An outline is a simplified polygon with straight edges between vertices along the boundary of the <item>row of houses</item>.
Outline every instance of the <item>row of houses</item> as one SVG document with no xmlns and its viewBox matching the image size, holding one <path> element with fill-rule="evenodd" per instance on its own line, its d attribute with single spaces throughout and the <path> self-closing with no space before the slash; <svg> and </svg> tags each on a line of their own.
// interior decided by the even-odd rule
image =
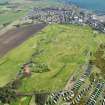
<svg viewBox="0 0 105 105">
<path fill-rule="evenodd" d="M 105 82 L 101 80 L 100 82 L 95 83 L 95 81 L 91 83 L 89 82 L 90 83 L 85 82 L 88 81 L 86 80 L 90 78 L 90 74 L 92 73 L 92 70 L 87 70 L 92 68 L 91 66 L 87 66 L 87 67 L 84 74 L 80 77 L 80 79 L 76 81 L 72 89 L 68 90 L 59 91 L 54 93 L 50 94 L 47 101 L 46 101 L 45 105 L 56 105 L 60 103 L 61 101 L 63 104 L 64 105 L 83 105 L 81 104 L 90 105 L 98 105 L 98 103 L 99 101 L 100 103 L 100 105 L 105 105 L 105 97 L 102 98 L 101 101 L 98 100 L 101 98 L 99 97 L 104 95 L 102 95 L 104 92 L 105 86 Z M 89 98 L 88 99 L 88 100 L 85 99 Z M 90 73 L 87 73 L 88 72 Z"/>
<path fill-rule="evenodd" d="M 77 16 L 76 12 L 75 14 L 74 11 L 69 9 L 70 10 L 59 8 L 46 8 L 42 9 L 36 8 L 34 8 L 28 13 L 27 18 L 40 20 L 41 21 L 48 23 L 67 23 L 76 22 L 80 22 L 81 23 L 83 19 L 82 18 L 84 17 L 80 16 Z"/>
<path fill-rule="evenodd" d="M 58 104 L 60 99 L 63 100 L 64 104 L 66 101 L 66 104 L 64 105 L 76 105 L 78 101 L 78 105 L 80 100 L 78 98 L 78 95 L 80 99 L 84 94 L 86 92 L 90 90 L 91 86 L 91 84 L 85 88 L 83 89 L 81 93 L 79 93 L 79 91 L 81 87 L 85 82 L 86 78 L 90 77 L 89 76 L 88 74 L 87 76 L 87 71 L 85 71 L 85 73 L 81 76 L 79 80 L 75 81 L 75 83 L 72 89 L 68 90 L 59 91 L 55 93 L 51 93 L 53 94 L 49 95 L 48 100 L 47 100 L 45 105 L 54 105 Z M 86 70 L 89 69 L 88 65 L 86 69 Z"/>
<path fill-rule="evenodd" d="M 63 8 L 42 8 L 44 9 L 38 8 L 35 8 L 31 9 L 27 15 L 27 16 L 24 17 L 25 20 L 32 19 L 32 20 L 36 20 L 42 22 L 48 23 L 50 24 L 55 23 L 70 24 L 75 24 L 84 25 L 88 24 L 89 25 L 94 29 L 105 33 L 105 27 L 104 23 L 98 20 L 93 18 L 93 14 L 86 11 L 87 12 L 80 10 L 80 11 L 76 9 L 68 8 L 70 9 L 65 8 L 67 9 Z"/>
<path fill-rule="evenodd" d="M 86 104 L 87 105 L 96 105 L 97 98 L 99 97 L 104 87 L 105 83 L 103 81 L 102 83 L 98 83 L 97 86 L 92 94 Z"/>
<path fill-rule="evenodd" d="M 105 27 L 104 23 L 103 23 L 98 20 L 97 20 L 90 18 L 91 19 L 87 20 L 87 24 L 91 26 L 92 28 L 101 32 L 105 33 Z"/>
</svg>

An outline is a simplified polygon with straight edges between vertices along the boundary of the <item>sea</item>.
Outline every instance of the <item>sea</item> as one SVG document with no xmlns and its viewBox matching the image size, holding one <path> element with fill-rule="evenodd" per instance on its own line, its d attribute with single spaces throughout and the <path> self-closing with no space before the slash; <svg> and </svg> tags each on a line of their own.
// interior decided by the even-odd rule
<svg viewBox="0 0 105 105">
<path fill-rule="evenodd" d="M 97 13 L 97 14 L 105 14 L 105 0 L 67 0 L 70 3 L 74 4 L 84 9 L 90 10 Z M 65 0 L 66 1 L 66 0 Z"/>
</svg>

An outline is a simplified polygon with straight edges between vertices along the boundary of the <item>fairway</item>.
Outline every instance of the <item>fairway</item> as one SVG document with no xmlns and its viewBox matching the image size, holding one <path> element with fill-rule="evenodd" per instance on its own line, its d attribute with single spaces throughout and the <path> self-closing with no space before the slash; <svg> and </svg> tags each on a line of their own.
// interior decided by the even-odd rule
<svg viewBox="0 0 105 105">
<path fill-rule="evenodd" d="M 86 26 L 68 25 L 60 25 L 54 24 L 56 25 L 49 25 L 36 35 L 31 38 L 18 47 L 8 53 L 5 57 L 1 58 L 0 63 L 0 86 L 4 85 L 8 82 L 15 78 L 16 74 L 20 69 L 20 66 L 24 63 L 28 62 L 30 59 L 41 64 L 45 64 L 49 66 L 50 71 L 41 73 L 32 73 L 32 77 L 23 79 L 22 84 L 22 85 L 19 90 L 23 92 L 28 92 L 36 90 L 42 90 L 51 91 L 63 89 L 69 79 L 74 72 L 79 72 L 80 66 L 81 65 L 85 64 L 86 60 L 88 57 L 87 55 L 88 51 L 95 52 L 98 45 L 103 42 L 105 41 L 105 38 L 103 34 L 99 34 L 95 35 L 90 27 Z M 37 52 L 41 52 L 36 55 L 32 56 Z"/>
</svg>

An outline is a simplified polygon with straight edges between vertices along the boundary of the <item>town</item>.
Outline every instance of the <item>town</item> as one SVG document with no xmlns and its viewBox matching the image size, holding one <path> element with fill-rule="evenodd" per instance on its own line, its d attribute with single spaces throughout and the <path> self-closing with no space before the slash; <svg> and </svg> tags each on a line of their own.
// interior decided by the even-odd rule
<svg viewBox="0 0 105 105">
<path fill-rule="evenodd" d="M 26 21 L 30 19 L 35 21 L 35 19 L 38 23 L 38 21 L 41 22 L 52 24 L 52 23 L 65 24 L 75 24 L 84 25 L 88 24 L 90 26 L 94 29 L 100 32 L 101 32 L 105 33 L 105 23 L 104 23 L 105 21 L 103 20 L 98 19 L 96 18 L 97 16 L 96 14 L 89 12 L 81 10 L 80 11 L 77 7 L 76 9 L 72 8 L 42 8 L 44 9 L 38 8 L 33 8 L 33 9 L 29 11 L 29 12 L 23 19 Z"/>
</svg>

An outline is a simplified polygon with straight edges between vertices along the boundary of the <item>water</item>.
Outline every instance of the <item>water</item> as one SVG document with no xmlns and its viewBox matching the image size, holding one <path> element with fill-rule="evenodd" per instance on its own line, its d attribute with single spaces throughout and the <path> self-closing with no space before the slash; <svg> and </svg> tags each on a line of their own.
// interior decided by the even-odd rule
<svg viewBox="0 0 105 105">
<path fill-rule="evenodd" d="M 68 1 L 81 7 L 82 8 L 94 11 L 98 13 L 104 13 L 105 15 L 105 0 L 66 0 L 64 1 Z"/>
<path fill-rule="evenodd" d="M 0 0 L 0 2 L 1 4 L 9 1 L 7 0 Z"/>
</svg>

